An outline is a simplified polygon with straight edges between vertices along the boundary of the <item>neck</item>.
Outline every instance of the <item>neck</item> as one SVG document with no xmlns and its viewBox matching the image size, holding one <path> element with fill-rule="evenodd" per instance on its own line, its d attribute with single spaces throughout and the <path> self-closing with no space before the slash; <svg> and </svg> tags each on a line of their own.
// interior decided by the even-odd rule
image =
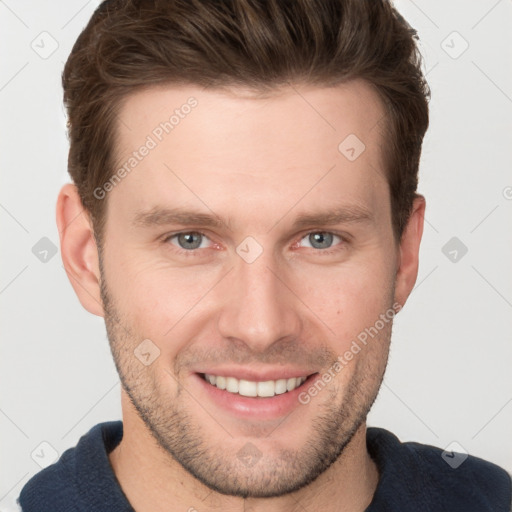
<svg viewBox="0 0 512 512">
<path fill-rule="evenodd" d="M 378 483 L 378 471 L 366 448 L 366 423 L 362 424 L 336 462 L 332 465 L 312 483 L 296 492 L 275 498 L 241 498 L 219 494 L 204 485 L 191 475 L 163 449 L 158 444 L 135 411 L 129 405 L 123 391 L 123 440 L 109 455 L 110 462 L 117 478 L 132 507 L 139 512 L 163 512 L 169 510 L 169 503 L 176 510 L 199 511 L 261 511 L 270 512 L 314 510 L 363 512 L 370 503 Z"/>
</svg>

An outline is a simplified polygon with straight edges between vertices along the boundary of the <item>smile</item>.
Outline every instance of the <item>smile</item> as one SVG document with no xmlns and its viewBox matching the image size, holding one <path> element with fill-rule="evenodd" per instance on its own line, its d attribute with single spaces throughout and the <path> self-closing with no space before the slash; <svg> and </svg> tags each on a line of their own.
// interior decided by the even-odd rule
<svg viewBox="0 0 512 512">
<path fill-rule="evenodd" d="M 228 376 L 219 376 L 208 374 L 201 374 L 203 378 L 213 386 L 217 387 L 218 389 L 227 391 L 230 393 L 237 394 L 248 397 L 272 397 L 276 395 L 283 394 L 294 390 L 304 383 L 308 376 L 293 377 L 286 379 L 282 379 L 262 381 L 251 381 Z"/>
</svg>

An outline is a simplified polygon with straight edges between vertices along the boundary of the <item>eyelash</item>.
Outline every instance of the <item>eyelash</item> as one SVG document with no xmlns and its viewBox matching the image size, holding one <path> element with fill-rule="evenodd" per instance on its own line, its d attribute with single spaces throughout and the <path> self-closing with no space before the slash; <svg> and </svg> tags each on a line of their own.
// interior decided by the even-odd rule
<svg viewBox="0 0 512 512">
<path fill-rule="evenodd" d="M 309 235 L 319 233 L 324 233 L 331 234 L 340 238 L 342 247 L 334 246 L 334 248 L 324 249 L 316 249 L 316 252 L 320 253 L 323 255 L 329 255 L 344 249 L 348 241 L 347 237 L 339 233 L 332 231 L 322 231 L 317 230 L 313 231 L 309 231 L 300 237 L 299 242 Z M 162 241 L 163 244 L 169 244 L 170 240 L 182 234 L 198 234 L 208 239 L 210 238 L 205 234 L 199 231 L 182 231 L 166 235 Z M 194 249 L 188 250 L 182 249 L 172 243 L 173 249 L 178 255 L 182 255 L 186 257 L 197 257 L 198 255 L 199 249 Z"/>
</svg>

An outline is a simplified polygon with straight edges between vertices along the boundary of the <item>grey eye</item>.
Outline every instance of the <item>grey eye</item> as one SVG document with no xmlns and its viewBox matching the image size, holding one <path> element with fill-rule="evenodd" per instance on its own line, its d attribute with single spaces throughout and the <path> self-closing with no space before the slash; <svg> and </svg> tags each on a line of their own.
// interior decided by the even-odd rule
<svg viewBox="0 0 512 512">
<path fill-rule="evenodd" d="M 333 242 L 334 236 L 332 233 L 326 232 L 317 232 L 308 234 L 308 240 L 312 247 L 318 249 L 323 249 L 330 248 Z"/>
<path fill-rule="evenodd" d="M 201 233 L 193 232 L 187 233 L 180 233 L 175 236 L 178 242 L 179 246 L 183 249 L 191 250 L 199 248 L 201 245 L 203 235 Z"/>
</svg>

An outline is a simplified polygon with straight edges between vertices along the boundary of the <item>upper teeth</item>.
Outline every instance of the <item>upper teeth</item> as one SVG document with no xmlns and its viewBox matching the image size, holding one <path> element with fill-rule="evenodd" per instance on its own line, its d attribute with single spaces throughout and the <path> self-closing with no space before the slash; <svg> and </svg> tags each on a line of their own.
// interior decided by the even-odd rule
<svg viewBox="0 0 512 512">
<path fill-rule="evenodd" d="M 222 390 L 250 397 L 271 397 L 277 394 L 282 394 L 288 391 L 291 391 L 299 386 L 305 381 L 307 377 L 296 377 L 285 379 L 272 380 L 260 382 L 237 379 L 233 377 L 216 376 L 209 374 L 204 374 L 205 379 L 213 385 Z"/>
</svg>

